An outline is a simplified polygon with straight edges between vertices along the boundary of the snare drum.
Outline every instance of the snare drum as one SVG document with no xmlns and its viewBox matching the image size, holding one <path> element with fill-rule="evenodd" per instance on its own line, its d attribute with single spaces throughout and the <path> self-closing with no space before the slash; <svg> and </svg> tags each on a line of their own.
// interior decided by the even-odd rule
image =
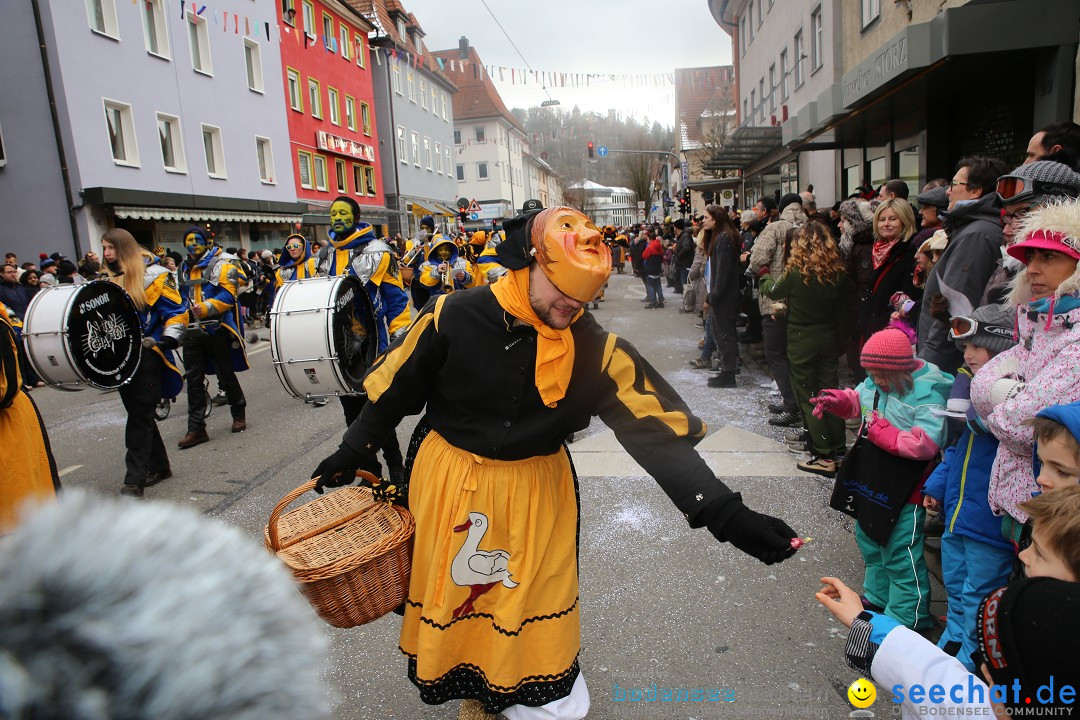
<svg viewBox="0 0 1080 720">
<path fill-rule="evenodd" d="M 358 279 L 350 276 L 302 279 L 285 283 L 277 292 L 270 314 L 270 341 L 273 363 L 283 386 L 292 397 L 307 398 L 362 394 L 362 379 L 378 353 L 378 337 L 374 309 L 366 290 Z"/>
<path fill-rule="evenodd" d="M 35 373 L 51 386 L 78 386 L 86 384 L 102 389 L 116 389 L 134 377 L 141 358 L 142 329 L 138 313 L 131 299 L 121 287 L 109 281 L 96 281 L 79 285 L 62 284 L 42 288 L 29 303 L 24 321 L 23 339 L 28 360 Z"/>
</svg>

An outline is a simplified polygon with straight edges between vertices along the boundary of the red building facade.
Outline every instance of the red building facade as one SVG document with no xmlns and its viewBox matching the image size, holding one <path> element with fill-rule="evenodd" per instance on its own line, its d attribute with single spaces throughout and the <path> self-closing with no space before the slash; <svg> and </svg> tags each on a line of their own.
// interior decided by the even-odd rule
<svg viewBox="0 0 1080 720">
<path fill-rule="evenodd" d="M 385 197 L 381 182 L 379 147 L 368 39 L 372 26 L 362 15 L 337 0 L 282 0 L 283 11 L 279 26 L 282 37 L 281 56 L 296 198 L 309 204 L 310 211 L 305 217 L 305 225 L 328 225 L 329 204 L 339 195 L 349 195 L 361 205 L 363 221 L 385 227 L 387 220 Z"/>
</svg>

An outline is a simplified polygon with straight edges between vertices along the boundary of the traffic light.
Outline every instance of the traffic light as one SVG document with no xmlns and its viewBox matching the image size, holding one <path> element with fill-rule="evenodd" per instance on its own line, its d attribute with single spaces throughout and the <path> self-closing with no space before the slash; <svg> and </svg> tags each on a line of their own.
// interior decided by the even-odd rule
<svg viewBox="0 0 1080 720">
<path fill-rule="evenodd" d="M 469 214 L 464 209 L 460 209 L 458 215 L 460 220 L 463 224 L 469 220 Z"/>
<path fill-rule="evenodd" d="M 588 158 L 593 160 L 595 157 L 594 143 L 590 140 L 587 144 Z"/>
</svg>

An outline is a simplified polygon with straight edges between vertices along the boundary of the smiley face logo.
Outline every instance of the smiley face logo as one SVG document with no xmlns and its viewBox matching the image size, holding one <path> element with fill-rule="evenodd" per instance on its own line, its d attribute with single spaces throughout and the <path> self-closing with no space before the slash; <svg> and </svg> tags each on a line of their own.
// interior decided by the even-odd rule
<svg viewBox="0 0 1080 720">
<path fill-rule="evenodd" d="M 863 678 L 859 678 L 849 686 L 847 694 L 849 701 L 854 707 L 862 709 L 870 707 L 876 699 L 876 688 L 872 683 Z"/>
</svg>

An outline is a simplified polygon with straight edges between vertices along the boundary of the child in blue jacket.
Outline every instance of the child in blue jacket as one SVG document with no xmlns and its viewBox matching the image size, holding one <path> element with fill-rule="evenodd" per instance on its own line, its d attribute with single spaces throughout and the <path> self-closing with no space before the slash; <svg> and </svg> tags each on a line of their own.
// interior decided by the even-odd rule
<svg viewBox="0 0 1080 720">
<path fill-rule="evenodd" d="M 998 440 L 985 427 L 971 408 L 969 395 L 972 376 L 991 358 L 1014 345 L 1011 314 L 999 305 L 987 305 L 974 310 L 969 317 L 954 317 L 950 334 L 964 354 L 965 366 L 958 373 L 948 406 L 965 412 L 966 420 L 957 443 L 946 450 L 944 460 L 929 477 L 923 488 L 924 508 L 944 512 L 945 528 L 941 541 L 942 572 L 948 599 L 947 626 L 937 645 L 959 660 L 970 671 L 976 671 L 970 655 L 976 649 L 975 616 L 980 600 L 994 589 L 1007 583 L 1014 558 L 1014 547 L 1000 532 L 1001 520 L 991 512 L 988 500 L 990 473 L 998 447 Z"/>
</svg>

